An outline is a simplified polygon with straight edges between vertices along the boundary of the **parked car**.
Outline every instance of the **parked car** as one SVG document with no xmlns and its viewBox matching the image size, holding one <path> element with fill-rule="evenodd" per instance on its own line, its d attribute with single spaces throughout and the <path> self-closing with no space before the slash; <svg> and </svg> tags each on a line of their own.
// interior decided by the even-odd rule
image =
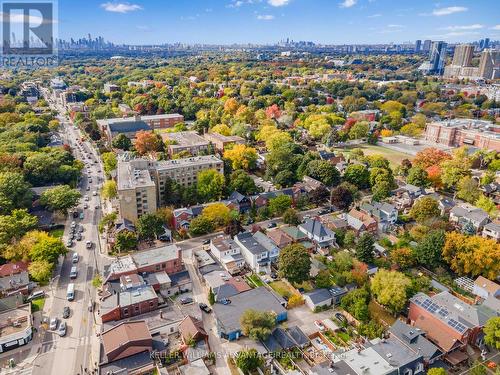
<svg viewBox="0 0 500 375">
<path fill-rule="evenodd" d="M 72 221 L 71 226 L 71 228 L 75 228 L 76 226 L 76 222 L 74 221 Z"/>
<path fill-rule="evenodd" d="M 324 325 L 321 321 L 317 320 L 315 320 L 314 323 L 317 328 L 321 331 L 324 331 L 325 330 L 325 326 Z"/>
<path fill-rule="evenodd" d="M 74 244 L 73 243 L 72 239 L 68 239 L 66 242 L 66 247 L 70 247 Z"/>
<path fill-rule="evenodd" d="M 59 322 L 59 319 L 56 317 L 52 318 L 51 319 L 49 325 L 49 329 L 53 331 L 56 330 Z"/>
<path fill-rule="evenodd" d="M 231 300 L 230 300 L 226 298 L 223 299 L 219 301 L 219 302 L 224 305 L 228 305 L 231 304 Z"/>
<path fill-rule="evenodd" d="M 206 245 L 210 244 L 211 240 L 209 239 L 205 239 L 207 240 L 204 240 L 202 244 L 205 245 Z"/>
<path fill-rule="evenodd" d="M 274 222 L 272 222 L 268 224 L 267 227 L 268 228 L 274 228 L 278 225 Z"/>
<path fill-rule="evenodd" d="M 83 220 L 84 218 L 84 214 L 82 211 L 80 214 L 80 219 Z"/>
<path fill-rule="evenodd" d="M 76 239 L 77 241 L 81 241 L 82 239 L 82 234 L 81 233 L 77 233 L 76 235 Z"/>
<path fill-rule="evenodd" d="M 79 255 L 76 251 L 75 253 L 73 253 L 72 259 L 72 263 L 78 263 L 79 259 Z"/>
<path fill-rule="evenodd" d="M 65 306 L 63 310 L 62 318 L 63 317 L 65 319 L 69 318 L 70 314 L 70 310 L 69 306 Z"/>
<path fill-rule="evenodd" d="M 335 318 L 340 321 L 340 322 L 344 324 L 348 324 L 348 321 L 346 317 L 342 314 L 338 312 L 336 313 L 335 314 Z"/>
<path fill-rule="evenodd" d="M 184 305 L 185 304 L 189 304 L 193 302 L 193 299 L 190 297 L 183 297 L 185 298 L 180 298 L 180 303 Z"/>
<path fill-rule="evenodd" d="M 95 196 L 97 196 L 97 191 L 93 191 L 92 195 Z"/>
<path fill-rule="evenodd" d="M 86 241 L 86 247 L 87 249 L 91 249 L 92 247 L 92 242 L 90 241 Z"/>
<path fill-rule="evenodd" d="M 28 295 L 27 301 L 31 301 L 36 299 L 43 298 L 45 295 L 45 291 L 41 290 L 33 292 L 29 297 Z"/>
<path fill-rule="evenodd" d="M 204 303 L 199 303 L 199 307 L 203 312 L 207 313 L 211 313 L 212 309 L 211 311 L 210 307 Z"/>
<path fill-rule="evenodd" d="M 88 208 L 88 204 L 86 203 L 84 203 L 83 208 L 86 209 Z"/>
<path fill-rule="evenodd" d="M 65 336 L 66 335 L 67 327 L 66 322 L 61 322 L 61 323 L 58 330 L 57 329 L 57 334 L 61 337 Z"/>
</svg>

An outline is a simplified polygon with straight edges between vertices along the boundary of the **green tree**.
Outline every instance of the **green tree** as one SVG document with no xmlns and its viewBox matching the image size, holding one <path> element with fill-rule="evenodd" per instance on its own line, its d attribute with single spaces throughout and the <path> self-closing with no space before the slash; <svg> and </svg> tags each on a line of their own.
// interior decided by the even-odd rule
<svg viewBox="0 0 500 375">
<path fill-rule="evenodd" d="M 200 197 L 205 201 L 209 201 L 218 200 L 222 197 L 223 190 L 225 185 L 224 176 L 213 169 L 209 169 L 200 172 L 197 177 L 197 192 Z"/>
<path fill-rule="evenodd" d="M 215 303 L 215 295 L 211 287 L 210 287 L 208 295 L 208 301 L 210 305 L 214 305 Z"/>
<path fill-rule="evenodd" d="M 316 276 L 315 276 L 314 280 L 316 288 L 329 288 L 332 286 L 332 282 L 331 275 L 329 270 L 320 270 Z"/>
<path fill-rule="evenodd" d="M 43 192 L 41 196 L 40 203 L 44 206 L 53 211 L 59 211 L 66 214 L 68 210 L 77 206 L 79 202 L 81 197 L 81 193 L 77 190 L 72 188 L 67 185 L 61 185 L 47 190 Z"/>
<path fill-rule="evenodd" d="M 116 236 L 114 248 L 119 252 L 125 252 L 133 250 L 137 248 L 138 241 L 137 239 L 137 235 L 130 231 L 125 231 L 127 230 L 119 232 Z"/>
<path fill-rule="evenodd" d="M 351 291 L 342 298 L 340 303 L 341 307 L 352 315 L 358 320 L 362 322 L 367 322 L 370 318 L 370 313 L 368 307 L 370 300 L 370 294 L 369 289 L 365 288 L 360 288 Z"/>
<path fill-rule="evenodd" d="M 92 286 L 97 289 L 98 288 L 100 288 L 102 286 L 103 282 L 102 276 L 100 274 L 96 274 L 92 280 Z"/>
<path fill-rule="evenodd" d="M 53 268 L 53 264 L 45 260 L 37 260 L 30 263 L 28 267 L 28 271 L 31 278 L 38 282 L 46 282 L 51 278 Z"/>
<path fill-rule="evenodd" d="M 369 173 L 368 169 L 364 166 L 359 164 L 350 164 L 346 169 L 343 176 L 344 180 L 354 185 L 360 189 L 363 189 L 369 186 Z"/>
<path fill-rule="evenodd" d="M 50 236 L 48 233 L 37 230 L 26 233 L 19 243 L 19 247 L 27 249 L 29 258 L 32 261 L 46 261 L 52 264 L 57 262 L 60 255 L 64 255 L 67 253 L 67 249 L 64 245 L 61 239 Z"/>
<path fill-rule="evenodd" d="M 492 317 L 487 321 L 485 326 L 483 330 L 485 335 L 485 343 L 489 345 L 498 350 L 500 350 L 500 317 Z"/>
<path fill-rule="evenodd" d="M 306 173 L 308 176 L 320 181 L 327 186 L 334 186 L 339 184 L 340 178 L 340 174 L 333 164 L 325 160 L 312 160 L 307 164 Z"/>
<path fill-rule="evenodd" d="M 468 176 L 461 178 L 458 184 L 456 196 L 461 199 L 469 203 L 474 204 L 478 200 L 481 195 L 478 184 L 475 180 Z"/>
<path fill-rule="evenodd" d="M 407 302 L 407 289 L 410 287 L 411 283 L 410 279 L 400 272 L 381 269 L 373 276 L 371 284 L 371 291 L 379 303 L 385 306 L 393 313 L 397 313 L 401 311 Z"/>
<path fill-rule="evenodd" d="M 274 312 L 268 312 L 249 309 L 244 311 L 240 318 L 240 324 L 242 329 L 242 333 L 247 336 L 253 340 L 264 340 L 268 338 L 276 324 L 276 317 Z"/>
<path fill-rule="evenodd" d="M 376 183 L 375 184 L 372 188 L 373 200 L 377 201 L 381 201 L 386 198 L 390 196 L 393 187 L 391 183 L 383 180 Z"/>
<path fill-rule="evenodd" d="M 439 206 L 437 201 L 431 197 L 424 197 L 417 200 L 413 205 L 409 213 L 411 217 L 417 221 L 417 223 L 425 223 L 427 220 L 438 217 L 440 215 L 440 211 Z"/>
<path fill-rule="evenodd" d="M 230 177 L 230 181 L 229 185 L 231 191 L 236 191 L 244 195 L 249 195 L 258 192 L 258 189 L 253 179 L 243 170 L 240 169 L 233 172 Z"/>
<path fill-rule="evenodd" d="M 430 186 L 430 182 L 428 178 L 428 174 L 426 170 L 418 166 L 417 166 L 410 168 L 408 171 L 407 179 L 407 183 L 420 187 L 424 188 Z"/>
<path fill-rule="evenodd" d="M 262 366 L 264 364 L 264 360 L 257 350 L 253 348 L 246 350 L 242 350 L 237 353 L 235 357 L 235 362 L 237 367 L 241 369 L 244 374 L 248 374 L 254 372 L 257 368 Z"/>
<path fill-rule="evenodd" d="M 207 217 L 203 215 L 200 215 L 191 221 L 189 229 L 192 235 L 197 236 L 213 232 L 215 228 L 213 222 Z"/>
<path fill-rule="evenodd" d="M 29 214 L 26 209 L 18 209 L 12 211 L 10 215 L 0 215 L 0 249 L 11 242 L 13 240 L 17 240 L 21 238 L 24 234 L 31 230 L 36 228 L 38 221 L 37 217 Z"/>
<path fill-rule="evenodd" d="M 300 283 L 309 279 L 309 275 L 311 264 L 311 259 L 305 247 L 300 244 L 291 244 L 281 250 L 278 257 L 278 272 L 281 278 L 285 278 L 289 281 L 295 283 Z"/>
<path fill-rule="evenodd" d="M 109 232 L 113 227 L 117 219 L 117 213 L 115 212 L 110 212 L 112 213 L 105 214 L 101 219 L 98 225 L 98 229 L 99 233 Z"/>
<path fill-rule="evenodd" d="M 331 194 L 331 204 L 338 209 L 343 211 L 348 209 L 353 202 L 354 198 L 352 193 L 350 189 L 343 184 L 342 184 L 332 189 Z"/>
<path fill-rule="evenodd" d="M 0 214 L 9 214 L 13 209 L 20 208 L 26 208 L 30 206 L 32 195 L 29 184 L 25 180 L 23 174 L 16 172 L 2 172 L 0 175 Z"/>
<path fill-rule="evenodd" d="M 101 196 L 105 199 L 106 199 L 110 200 L 115 198 L 118 196 L 117 189 L 117 185 L 115 181 L 113 180 L 108 180 L 102 185 Z"/>
<path fill-rule="evenodd" d="M 356 257 L 361 261 L 365 263 L 373 263 L 374 241 L 373 236 L 366 232 L 361 235 L 356 246 Z"/>
<path fill-rule="evenodd" d="M 475 206 L 482 209 L 490 215 L 490 217 L 491 217 L 495 218 L 498 214 L 498 210 L 494 202 L 491 198 L 486 197 L 485 195 L 481 194 L 475 203 Z"/>
<path fill-rule="evenodd" d="M 300 224 L 301 221 L 298 215 L 296 210 L 292 208 L 288 208 L 283 214 L 282 218 L 284 223 L 287 224 L 292 225 L 296 225 Z"/>
<path fill-rule="evenodd" d="M 352 126 L 349 132 L 349 138 L 352 139 L 358 139 L 367 137 L 369 132 L 369 126 L 368 122 L 364 121 L 359 121 Z"/>
<path fill-rule="evenodd" d="M 430 232 L 426 235 L 423 238 L 418 244 L 414 250 L 416 259 L 419 264 L 429 267 L 434 268 L 440 264 L 441 260 L 441 255 L 442 251 L 445 241 L 445 232 L 442 230 L 436 230 Z"/>
<path fill-rule="evenodd" d="M 269 201 L 269 207 L 273 215 L 277 216 L 281 216 L 285 211 L 291 207 L 292 203 L 292 198 L 287 195 L 283 194 L 274 198 Z"/>
<path fill-rule="evenodd" d="M 160 235 L 164 232 L 163 223 L 162 219 L 156 215 L 152 213 L 147 213 L 141 216 L 140 216 L 136 223 L 136 227 L 139 238 L 146 240 L 155 240 L 156 236 Z"/>
<path fill-rule="evenodd" d="M 441 177 L 442 182 L 449 188 L 455 187 L 463 177 L 470 175 L 471 171 L 471 162 L 465 147 L 463 147 L 454 151 L 452 159 L 444 160 L 440 165 L 442 170 Z"/>
<path fill-rule="evenodd" d="M 113 147 L 119 149 L 126 151 L 130 150 L 132 146 L 132 142 L 131 141 L 126 135 L 122 133 L 123 134 L 119 134 L 113 139 L 112 144 Z"/>
<path fill-rule="evenodd" d="M 103 161 L 103 166 L 105 173 L 109 176 L 111 172 L 117 168 L 117 158 L 115 153 L 111 152 L 106 152 L 101 155 L 102 163 Z"/>
</svg>

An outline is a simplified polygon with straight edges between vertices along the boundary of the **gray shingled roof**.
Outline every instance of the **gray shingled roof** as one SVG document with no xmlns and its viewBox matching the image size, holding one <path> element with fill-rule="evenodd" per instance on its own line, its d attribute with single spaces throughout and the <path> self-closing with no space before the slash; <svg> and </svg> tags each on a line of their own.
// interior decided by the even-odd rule
<svg viewBox="0 0 500 375">
<path fill-rule="evenodd" d="M 406 345 L 413 351 L 417 353 L 421 353 L 426 361 L 432 359 L 441 354 L 441 352 L 437 346 L 424 337 L 424 332 L 417 328 L 408 325 L 397 319 L 396 321 L 389 330 L 391 334 L 395 336 Z"/>
</svg>

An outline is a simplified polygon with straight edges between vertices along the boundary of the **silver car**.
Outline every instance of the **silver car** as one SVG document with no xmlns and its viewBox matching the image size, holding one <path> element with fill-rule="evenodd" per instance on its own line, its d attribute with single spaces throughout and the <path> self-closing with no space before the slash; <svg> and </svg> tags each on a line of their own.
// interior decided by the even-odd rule
<svg viewBox="0 0 500 375">
<path fill-rule="evenodd" d="M 57 317 L 55 317 L 51 319 L 49 325 L 49 329 L 53 331 L 56 330 L 58 325 L 59 321 Z"/>
</svg>

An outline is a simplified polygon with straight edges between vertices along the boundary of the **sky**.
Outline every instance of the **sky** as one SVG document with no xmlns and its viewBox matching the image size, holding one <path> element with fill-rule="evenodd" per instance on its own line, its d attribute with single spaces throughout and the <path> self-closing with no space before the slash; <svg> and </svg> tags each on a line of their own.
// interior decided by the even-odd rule
<svg viewBox="0 0 500 375">
<path fill-rule="evenodd" d="M 441 1 L 423 0 L 135 0 L 127 1 L 87 0 L 58 0 L 58 36 L 64 39 L 85 37 L 89 33 L 94 37 L 99 35 L 112 42 L 131 44 L 194 43 L 217 44 L 248 43 L 269 44 L 287 38 L 325 44 L 399 43 L 421 39 L 444 40 L 448 42 L 468 42 L 487 37 L 493 40 L 500 39 L 500 0 L 445 0 Z"/>
</svg>

